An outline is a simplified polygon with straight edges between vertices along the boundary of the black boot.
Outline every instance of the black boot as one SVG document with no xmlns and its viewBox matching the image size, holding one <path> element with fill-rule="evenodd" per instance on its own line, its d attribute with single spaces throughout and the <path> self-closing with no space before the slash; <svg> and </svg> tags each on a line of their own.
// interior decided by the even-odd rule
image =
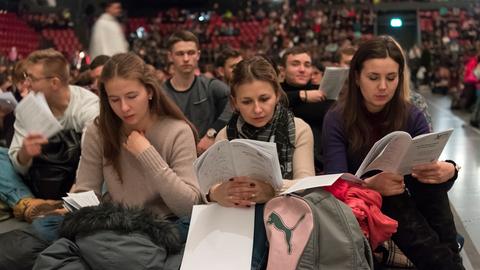
<svg viewBox="0 0 480 270">
<path fill-rule="evenodd" d="M 448 245 L 441 242 L 438 235 L 430 226 L 427 221 L 417 208 L 416 204 L 407 192 L 402 193 L 404 194 L 393 196 L 383 197 L 382 212 L 394 219 L 397 220 L 399 225 L 397 231 L 392 237 L 393 241 L 402 251 L 415 265 L 418 270 L 429 270 L 433 269 L 440 270 L 464 270 L 463 266 L 456 261 L 454 252 L 450 249 Z"/>
<path fill-rule="evenodd" d="M 459 253 L 459 248 L 457 238 L 457 231 L 455 226 L 454 219 L 450 206 L 447 190 L 442 187 L 442 184 L 438 185 L 430 185 L 415 181 L 410 187 L 411 196 L 414 200 L 420 213 L 424 216 L 431 228 L 437 233 L 440 242 L 447 245 L 454 255 L 454 261 L 461 265 L 462 263 L 462 259 Z"/>
</svg>

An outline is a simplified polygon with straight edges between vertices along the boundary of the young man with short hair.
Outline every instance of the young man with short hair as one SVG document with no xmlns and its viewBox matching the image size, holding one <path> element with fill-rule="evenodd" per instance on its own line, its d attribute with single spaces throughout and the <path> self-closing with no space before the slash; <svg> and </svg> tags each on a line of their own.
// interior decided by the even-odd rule
<svg viewBox="0 0 480 270">
<path fill-rule="evenodd" d="M 281 86 L 288 96 L 289 102 L 289 106 L 297 117 L 301 118 L 311 126 L 314 137 L 315 168 L 318 174 L 324 169 L 321 161 L 321 132 L 324 116 L 330 107 L 335 101 L 327 99 L 324 92 L 318 89 L 320 85 L 315 85 L 311 83 L 312 71 L 312 59 L 309 51 L 301 47 L 296 46 L 286 50 L 282 58 L 282 70 L 285 79 Z"/>
<path fill-rule="evenodd" d="M 243 60 L 243 58 L 239 51 L 228 47 L 221 51 L 216 60 L 215 63 L 217 73 L 223 81 L 227 84 L 231 81 L 234 67 L 238 63 Z"/>
<path fill-rule="evenodd" d="M 173 76 L 164 83 L 164 89 L 176 103 L 190 121 L 194 124 L 197 129 L 200 139 L 197 145 L 197 151 L 199 155 L 206 150 L 214 143 L 217 132 L 226 125 L 230 119 L 232 112 L 229 102 L 230 90 L 228 86 L 220 80 L 214 79 L 209 79 L 203 76 L 196 76 L 195 71 L 198 66 L 198 62 L 200 58 L 199 42 L 196 36 L 192 33 L 188 31 L 178 31 L 171 35 L 167 43 L 169 52 L 167 57 L 173 64 Z"/>
<path fill-rule="evenodd" d="M 69 63 L 61 53 L 52 49 L 33 51 L 28 57 L 25 76 L 32 92 L 43 93 L 49 108 L 64 130 L 73 129 L 79 133 L 98 115 L 99 109 L 98 97 L 89 91 L 77 86 L 69 85 Z M 42 134 L 26 131 L 24 115 L 17 115 L 14 125 L 15 131 L 8 153 L 9 158 L 0 158 L 0 199 L 12 207 L 14 214 L 18 219 L 30 221 L 37 217 L 62 205 L 62 201 L 36 199 L 19 175 L 27 174 L 34 158 L 42 154 L 42 146 L 49 142 Z"/>
<path fill-rule="evenodd" d="M 89 66 L 89 74 L 92 79 L 92 83 L 90 86 L 90 90 L 94 93 L 98 95 L 99 95 L 99 87 L 98 82 L 105 64 L 110 58 L 110 56 L 104 55 L 98 55 L 100 56 L 95 57 Z"/>
</svg>

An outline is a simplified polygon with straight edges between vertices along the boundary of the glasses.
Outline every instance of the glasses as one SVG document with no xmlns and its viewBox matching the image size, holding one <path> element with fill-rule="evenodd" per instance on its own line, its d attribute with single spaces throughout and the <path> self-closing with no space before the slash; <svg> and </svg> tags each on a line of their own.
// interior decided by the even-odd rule
<svg viewBox="0 0 480 270">
<path fill-rule="evenodd" d="M 34 76 L 25 72 L 24 74 L 23 74 L 26 81 L 35 82 L 37 82 L 41 80 L 50 79 L 56 77 L 54 76 L 48 76 L 37 78 Z"/>
</svg>

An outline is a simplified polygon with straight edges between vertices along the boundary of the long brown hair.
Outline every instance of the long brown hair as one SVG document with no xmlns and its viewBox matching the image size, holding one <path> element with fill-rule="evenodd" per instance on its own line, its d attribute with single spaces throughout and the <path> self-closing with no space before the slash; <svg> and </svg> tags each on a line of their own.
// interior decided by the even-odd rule
<svg viewBox="0 0 480 270">
<path fill-rule="evenodd" d="M 99 82 L 100 98 L 100 115 L 96 118 L 95 123 L 99 128 L 103 143 L 104 156 L 108 162 L 111 162 L 119 174 L 118 159 L 121 147 L 120 138 L 122 125 L 122 121 L 114 112 L 110 106 L 105 87 L 105 83 L 112 79 L 117 78 L 132 80 L 137 80 L 144 85 L 147 91 L 153 96 L 149 103 L 149 108 L 150 112 L 159 116 L 169 116 L 173 118 L 185 121 L 191 128 L 197 142 L 197 133 L 194 127 L 186 118 L 182 112 L 177 106 L 165 93 L 162 89 L 160 83 L 154 73 L 154 69 L 148 67 L 142 59 L 133 53 L 122 53 L 115 55 L 105 63 Z"/>
<path fill-rule="evenodd" d="M 366 113 L 363 95 L 357 82 L 364 64 L 367 60 L 374 59 L 383 59 L 388 57 L 392 59 L 399 65 L 398 76 L 398 85 L 392 98 L 383 109 L 382 113 L 385 117 L 383 123 L 380 123 L 382 127 L 382 136 L 396 130 L 401 130 L 405 126 L 408 116 L 407 112 L 409 105 L 408 99 L 409 95 L 408 83 L 409 76 L 405 61 L 405 57 L 401 47 L 392 37 L 386 36 L 379 36 L 365 42 L 361 45 L 352 58 L 349 74 L 348 91 L 340 100 L 337 108 L 342 111 L 346 134 L 348 133 L 349 151 L 354 152 L 363 151 L 371 146 L 371 134 Z"/>
</svg>

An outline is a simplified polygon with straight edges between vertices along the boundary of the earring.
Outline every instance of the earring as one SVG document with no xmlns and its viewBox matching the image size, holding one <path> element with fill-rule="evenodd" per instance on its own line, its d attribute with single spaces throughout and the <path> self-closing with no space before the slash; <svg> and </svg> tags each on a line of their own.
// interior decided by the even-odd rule
<svg viewBox="0 0 480 270">
<path fill-rule="evenodd" d="M 148 100 L 152 100 L 154 98 L 151 96 L 149 96 Z"/>
</svg>

